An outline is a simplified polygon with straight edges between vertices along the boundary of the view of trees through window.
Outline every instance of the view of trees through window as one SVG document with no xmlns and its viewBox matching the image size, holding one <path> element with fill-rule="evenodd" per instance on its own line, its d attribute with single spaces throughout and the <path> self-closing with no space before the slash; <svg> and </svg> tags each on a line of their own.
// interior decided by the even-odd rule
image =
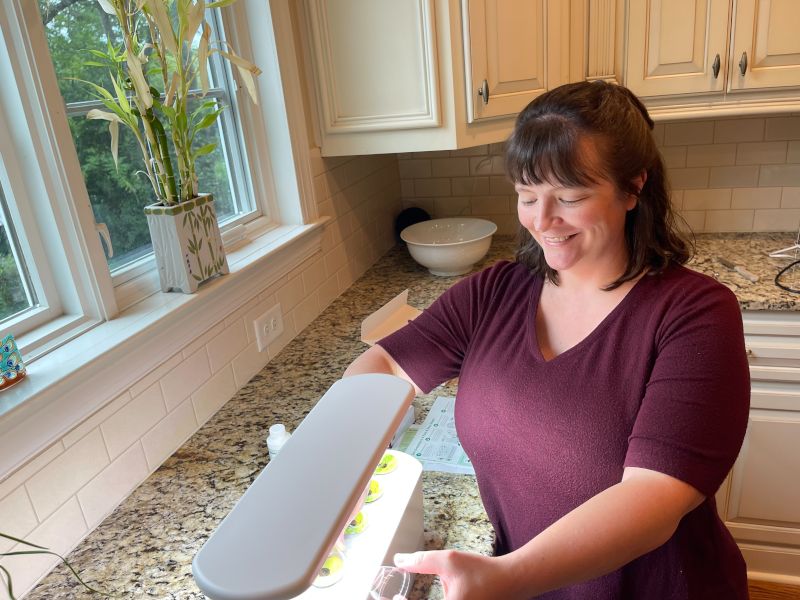
<svg viewBox="0 0 800 600">
<path fill-rule="evenodd" d="M 24 267 L 18 260 L 12 247 L 14 240 L 9 221 L 2 189 L 0 189 L 0 323 L 32 306 L 24 277 Z"/>
<path fill-rule="evenodd" d="M 102 68 L 84 64 L 95 60 L 88 49 L 106 50 L 108 40 L 116 47 L 122 44 L 121 36 L 113 18 L 104 12 L 97 0 L 38 0 L 61 93 L 66 104 L 70 127 L 96 221 L 108 225 L 115 255 L 108 261 L 112 271 L 151 252 L 151 244 L 143 207 L 154 202 L 152 188 L 144 172 L 141 153 L 132 134 L 120 126 L 119 147 L 119 167 L 115 167 L 110 148 L 110 138 L 107 121 L 86 120 L 85 114 L 92 108 L 102 108 L 94 99 L 88 85 L 76 80 L 91 81 L 103 86 L 111 86 L 109 73 Z M 197 147 L 216 141 L 217 146 L 214 152 L 199 159 L 197 169 L 201 191 L 213 193 L 219 220 L 223 221 L 240 212 L 235 198 L 223 121 L 219 119 L 216 126 L 203 130 L 196 140 Z M 220 88 L 223 84 L 211 69 L 211 86 Z M 227 92 L 216 95 L 217 100 L 226 104 Z"/>
</svg>

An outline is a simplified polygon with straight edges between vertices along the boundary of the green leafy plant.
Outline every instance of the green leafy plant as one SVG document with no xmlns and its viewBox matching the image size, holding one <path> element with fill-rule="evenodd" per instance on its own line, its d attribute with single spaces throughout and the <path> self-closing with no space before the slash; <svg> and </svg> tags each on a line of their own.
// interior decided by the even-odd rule
<svg viewBox="0 0 800 600">
<path fill-rule="evenodd" d="M 0 537 L 33 549 L 29 550 L 19 550 L 0 553 L 0 558 L 5 557 L 27 555 L 35 555 L 48 554 L 58 557 L 72 573 L 81 585 L 92 594 L 97 594 L 106 597 L 115 597 L 111 593 L 100 591 L 88 585 L 80 576 L 73 566 L 62 556 L 44 547 L 4 533 L 0 532 Z M 4 566 L 0 565 L 0 580 L 4 579 L 5 587 L 8 593 L 10 600 L 17 600 L 14 594 L 12 578 L 10 572 Z"/>
<path fill-rule="evenodd" d="M 108 67 L 111 86 L 106 88 L 94 82 L 84 81 L 107 110 L 93 109 L 86 118 L 109 121 L 112 155 L 117 163 L 120 123 L 134 134 L 142 154 L 147 176 L 160 203 L 169 206 L 194 198 L 198 193 L 198 179 L 195 165 L 197 158 L 211 153 L 215 147 L 214 143 L 193 147 L 197 134 L 215 123 L 223 109 L 215 100 L 204 100 L 191 112 L 188 103 L 198 95 L 191 90 L 199 84 L 201 99 L 209 90 L 207 59 L 216 53 L 234 65 L 253 102 L 257 102 L 254 79 L 261 72 L 255 65 L 235 54 L 226 43 L 211 41 L 211 29 L 205 18 L 206 10 L 231 5 L 237 0 L 217 0 L 207 3 L 203 0 L 97 0 L 104 11 L 115 18 L 121 29 L 123 44 L 116 48 L 109 42 L 105 50 L 90 50 L 93 57 L 86 65 Z"/>
</svg>

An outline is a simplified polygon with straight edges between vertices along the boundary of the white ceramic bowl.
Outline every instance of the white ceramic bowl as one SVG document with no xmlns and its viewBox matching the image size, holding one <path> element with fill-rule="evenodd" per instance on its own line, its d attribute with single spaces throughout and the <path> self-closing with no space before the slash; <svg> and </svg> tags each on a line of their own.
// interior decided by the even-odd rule
<svg viewBox="0 0 800 600">
<path fill-rule="evenodd" d="M 470 271 L 473 265 L 484 257 L 489 250 L 492 236 L 498 227 L 490 221 L 482 219 L 457 217 L 435 219 L 417 223 L 406 228 L 401 232 L 400 237 L 407 245 L 412 258 L 425 267 L 434 275 L 445 276 L 459 275 Z"/>
</svg>

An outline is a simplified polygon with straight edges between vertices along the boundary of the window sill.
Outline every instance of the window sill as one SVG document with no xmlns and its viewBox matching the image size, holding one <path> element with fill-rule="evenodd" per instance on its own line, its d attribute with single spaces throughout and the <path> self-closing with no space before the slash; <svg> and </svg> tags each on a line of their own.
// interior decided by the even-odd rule
<svg viewBox="0 0 800 600">
<path fill-rule="evenodd" d="M 308 225 L 279 226 L 246 243 L 241 243 L 227 251 L 230 274 L 205 283 L 196 294 L 156 293 L 124 310 L 117 318 L 97 326 L 28 365 L 26 379 L 0 395 L 0 479 L 51 444 L 188 344 L 198 335 L 225 317 L 260 291 L 321 249 L 323 226 L 327 218 Z"/>
</svg>

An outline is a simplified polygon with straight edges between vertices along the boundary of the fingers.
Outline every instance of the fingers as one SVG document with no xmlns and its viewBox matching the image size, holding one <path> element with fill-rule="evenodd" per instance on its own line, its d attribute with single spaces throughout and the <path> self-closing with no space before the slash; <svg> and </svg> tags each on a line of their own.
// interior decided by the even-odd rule
<svg viewBox="0 0 800 600">
<path fill-rule="evenodd" d="M 394 555 L 394 565 L 409 572 L 424 574 L 441 574 L 443 565 L 441 560 L 439 560 L 439 555 L 444 554 L 440 551 L 420 551 L 408 554 L 399 553 Z"/>
</svg>

